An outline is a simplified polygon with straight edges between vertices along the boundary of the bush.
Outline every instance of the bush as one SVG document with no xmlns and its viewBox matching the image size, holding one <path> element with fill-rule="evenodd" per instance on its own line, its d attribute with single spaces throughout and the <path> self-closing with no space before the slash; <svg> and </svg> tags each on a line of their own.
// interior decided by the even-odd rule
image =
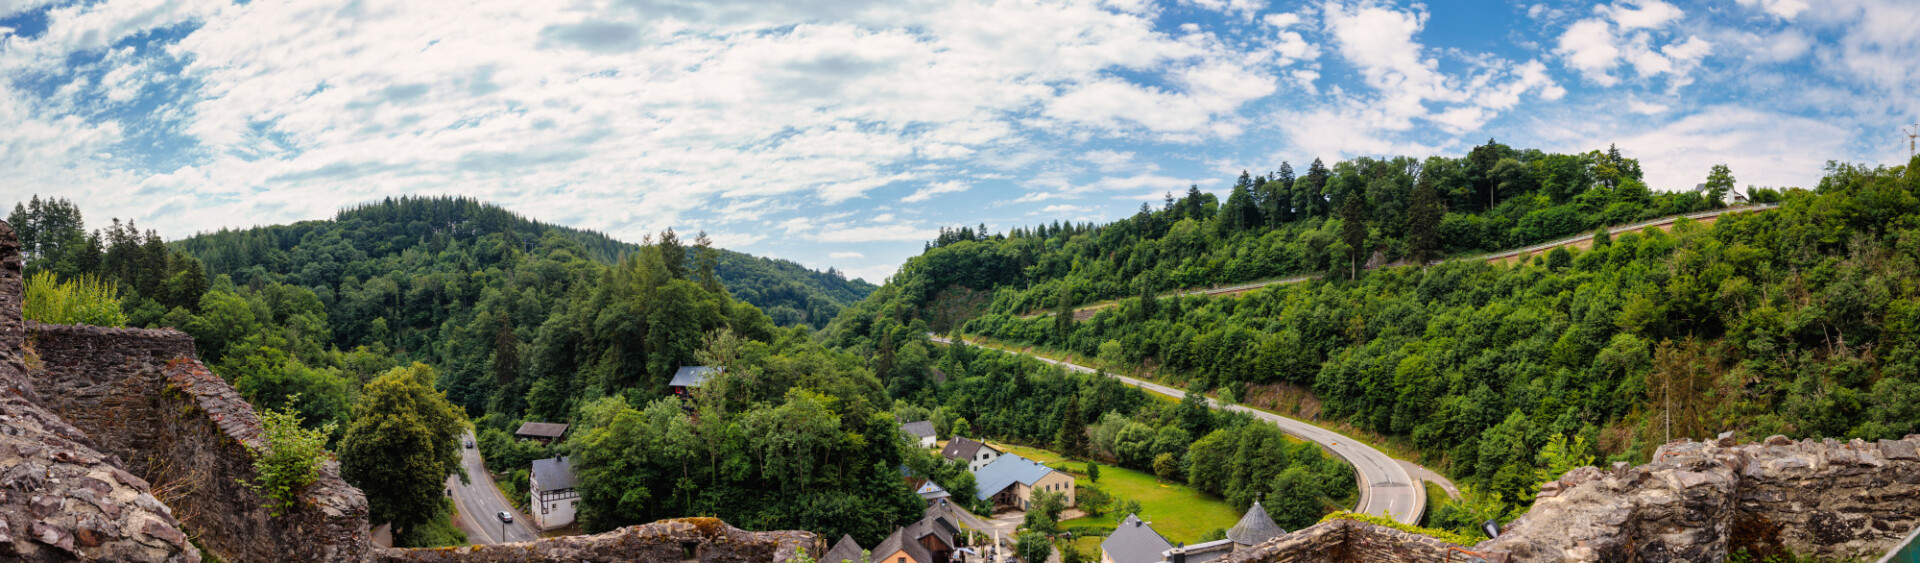
<svg viewBox="0 0 1920 563">
<path fill-rule="evenodd" d="M 265 445 L 254 448 L 256 483 L 247 485 L 270 500 L 268 505 L 272 515 L 276 517 L 295 508 L 300 495 L 317 477 L 320 465 L 331 456 L 324 448 L 327 437 L 334 430 L 331 423 L 319 429 L 309 430 L 302 427 L 300 418 L 291 408 L 279 411 L 269 410 L 259 412 L 264 431 Z"/>
<path fill-rule="evenodd" d="M 1162 453 L 1155 457 L 1152 464 L 1155 474 L 1163 480 L 1172 481 L 1177 481 L 1179 476 L 1179 461 L 1170 453 Z"/>
<path fill-rule="evenodd" d="M 422 548 L 463 546 L 469 543 L 467 535 L 452 522 L 451 517 L 454 512 L 452 499 L 443 499 L 440 513 L 425 523 L 411 527 L 399 532 L 400 536 L 394 539 L 398 546 Z"/>
<path fill-rule="evenodd" d="M 114 283 L 101 280 L 91 275 L 82 275 L 63 283 L 59 282 L 52 272 L 42 271 L 29 278 L 25 287 L 22 313 L 25 319 L 50 324 L 77 324 L 120 328 L 126 324 L 127 318 L 116 295 L 117 289 Z"/>
</svg>

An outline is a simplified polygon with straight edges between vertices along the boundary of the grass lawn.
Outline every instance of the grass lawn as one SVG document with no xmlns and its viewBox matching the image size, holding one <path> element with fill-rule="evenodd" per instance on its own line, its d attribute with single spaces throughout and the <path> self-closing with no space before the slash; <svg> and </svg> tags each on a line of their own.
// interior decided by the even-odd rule
<svg viewBox="0 0 1920 563">
<path fill-rule="evenodd" d="M 1152 522 L 1155 530 L 1172 542 L 1198 543 L 1202 537 L 1213 530 L 1231 528 L 1242 515 L 1223 500 L 1180 484 L 1164 482 L 1149 474 L 1103 464 L 1100 469 L 1101 479 L 1096 485 L 1086 479 L 1084 462 L 1068 461 L 1057 453 L 1035 448 L 994 443 L 994 447 L 1043 463 L 1058 470 L 1064 470 L 1075 478 L 1076 488 L 1094 485 L 1106 490 L 1118 500 L 1136 500 L 1142 505 L 1143 519 Z M 1061 527 L 1090 526 L 1111 529 L 1126 514 L 1109 514 L 1101 517 L 1086 517 L 1060 522 Z M 1097 557 L 1100 538 L 1084 538 L 1075 542 L 1090 541 L 1091 553 Z"/>
</svg>

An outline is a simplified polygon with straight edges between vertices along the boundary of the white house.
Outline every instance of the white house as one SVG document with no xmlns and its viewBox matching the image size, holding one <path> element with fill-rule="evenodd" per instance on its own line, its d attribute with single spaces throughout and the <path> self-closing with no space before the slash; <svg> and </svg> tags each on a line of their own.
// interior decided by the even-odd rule
<svg viewBox="0 0 1920 563">
<path fill-rule="evenodd" d="M 935 445 L 937 437 L 934 427 L 930 421 L 916 421 L 901 424 L 901 431 L 912 436 L 922 448 L 930 448 Z"/>
<path fill-rule="evenodd" d="M 543 530 L 566 526 L 574 521 L 578 494 L 575 490 L 575 478 L 567 457 L 535 460 L 532 464 L 530 493 L 534 525 Z"/>
<path fill-rule="evenodd" d="M 956 436 L 949 441 L 942 454 L 945 458 L 966 463 L 970 472 L 978 473 L 982 468 L 989 464 L 1002 453 L 982 442 Z"/>
</svg>

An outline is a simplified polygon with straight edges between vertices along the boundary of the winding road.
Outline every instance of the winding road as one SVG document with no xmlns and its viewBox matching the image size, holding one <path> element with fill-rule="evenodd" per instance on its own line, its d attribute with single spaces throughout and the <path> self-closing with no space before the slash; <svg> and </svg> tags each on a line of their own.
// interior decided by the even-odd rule
<svg viewBox="0 0 1920 563">
<path fill-rule="evenodd" d="M 1617 235 L 1652 227 L 1667 228 L 1682 218 L 1698 220 L 1715 218 L 1723 214 L 1763 211 L 1778 208 L 1780 203 L 1754 204 L 1659 218 L 1627 225 L 1609 227 L 1609 235 Z M 1238 293 L 1273 285 L 1283 285 L 1323 279 L 1326 274 L 1314 273 L 1283 278 L 1215 287 L 1178 289 L 1159 295 L 1163 298 L 1178 296 L 1208 296 Z M 1563 246 L 1572 245 L 1591 240 L 1593 234 L 1589 232 L 1516 249 L 1486 254 L 1455 257 L 1450 260 L 1479 260 L 1491 262 L 1522 258 Z M 1114 306 L 1116 302 L 1110 301 L 1074 308 L 1074 321 L 1079 322 L 1090 320 L 1099 310 Z M 1043 311 L 1034 311 L 1020 316 L 1028 318 L 1051 313 Z M 1398 262 L 1364 269 L 1370 270 L 1406 264 Z"/>
<path fill-rule="evenodd" d="M 527 519 L 508 503 L 485 468 L 477 449 L 464 447 L 465 443 L 476 440 L 470 432 L 463 437 L 462 462 L 470 478 L 468 483 L 462 483 L 457 475 L 449 476 L 447 486 L 452 491 L 460 526 L 469 532 L 469 543 L 479 545 L 533 541 L 541 538 L 528 527 Z M 515 522 L 506 525 L 495 515 L 502 510 L 514 515 Z"/>
<path fill-rule="evenodd" d="M 1426 499 L 1425 488 L 1399 462 L 1367 444 L 1338 433 L 1298 420 L 1206 398 L 1212 408 L 1248 413 L 1258 419 L 1274 424 L 1287 433 L 1319 444 L 1348 462 L 1356 471 L 1361 497 L 1354 512 L 1387 517 L 1406 524 L 1417 524 L 1424 510 Z M 1176 399 L 1184 397 L 1185 391 L 1121 375 L 1107 374 L 1125 383 Z M 1061 366 L 1070 370 L 1087 373 L 1098 373 L 1092 368 L 1036 356 L 1031 356 L 1041 361 Z M 932 341 L 951 345 L 951 339 L 929 334 Z"/>
</svg>

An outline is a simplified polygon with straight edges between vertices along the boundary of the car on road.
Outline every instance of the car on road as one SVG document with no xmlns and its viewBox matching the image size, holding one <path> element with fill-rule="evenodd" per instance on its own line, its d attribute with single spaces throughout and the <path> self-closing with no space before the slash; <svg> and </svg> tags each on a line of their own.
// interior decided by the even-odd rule
<svg viewBox="0 0 1920 563">
<path fill-rule="evenodd" d="M 469 449 L 473 449 L 475 447 L 474 442 L 469 440 L 465 442 L 465 447 Z"/>
<path fill-rule="evenodd" d="M 496 516 L 504 523 L 512 523 L 513 519 L 512 515 L 505 511 L 499 511 Z"/>
</svg>

